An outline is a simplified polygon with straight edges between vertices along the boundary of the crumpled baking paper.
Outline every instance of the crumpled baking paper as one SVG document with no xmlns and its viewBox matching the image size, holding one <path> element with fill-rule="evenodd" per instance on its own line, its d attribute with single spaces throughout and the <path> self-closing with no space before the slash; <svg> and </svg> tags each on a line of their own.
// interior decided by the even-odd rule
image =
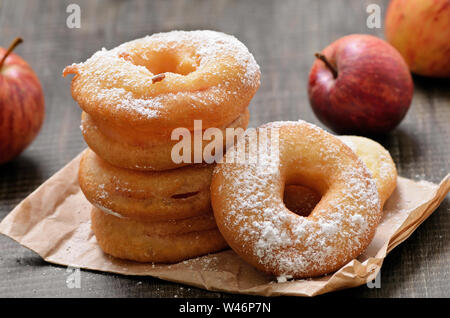
<svg viewBox="0 0 450 318">
<path fill-rule="evenodd" d="M 384 207 L 384 217 L 377 229 L 375 237 L 364 253 L 344 266 L 333 274 L 318 278 L 299 280 L 290 280 L 280 283 L 276 278 L 263 274 L 246 263 L 230 249 L 216 253 L 170 265 L 146 264 L 116 259 L 103 253 L 97 244 L 96 239 L 90 227 L 90 213 L 91 207 L 79 188 L 77 177 L 80 156 L 78 156 L 43 184 L 19 204 L 0 224 L 0 232 L 39 254 L 47 262 L 68 266 L 127 275 L 147 275 L 170 281 L 186 284 L 213 291 L 270 296 L 287 295 L 312 296 L 346 288 L 359 286 L 375 279 L 385 257 L 391 250 L 410 236 L 414 231 L 438 206 L 450 190 L 450 174 L 438 185 L 424 181 L 416 182 L 399 176 L 397 188 Z"/>
</svg>

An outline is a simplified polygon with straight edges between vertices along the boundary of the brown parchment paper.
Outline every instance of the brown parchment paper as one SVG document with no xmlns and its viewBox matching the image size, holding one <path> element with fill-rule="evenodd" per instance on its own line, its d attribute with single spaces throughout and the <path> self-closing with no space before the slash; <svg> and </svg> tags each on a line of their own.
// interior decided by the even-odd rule
<svg viewBox="0 0 450 318">
<path fill-rule="evenodd" d="M 215 291 L 271 296 L 284 295 L 313 296 L 341 289 L 358 286 L 375 279 L 385 257 L 393 248 L 408 238 L 412 233 L 438 206 L 450 190 L 450 174 L 438 185 L 423 181 L 417 182 L 399 177 L 397 189 L 385 205 L 383 219 L 372 242 L 363 254 L 334 273 L 324 277 L 304 280 L 296 280 L 278 283 L 276 278 L 265 275 L 256 270 L 239 258 L 232 250 L 228 250 L 170 265 L 144 264 L 116 259 L 105 254 L 100 249 L 90 228 L 90 205 L 83 195 L 78 185 L 77 176 L 80 155 L 43 184 L 19 204 L 0 224 L 0 232 L 39 254 L 47 262 L 93 270 L 129 275 L 146 275 Z"/>
</svg>

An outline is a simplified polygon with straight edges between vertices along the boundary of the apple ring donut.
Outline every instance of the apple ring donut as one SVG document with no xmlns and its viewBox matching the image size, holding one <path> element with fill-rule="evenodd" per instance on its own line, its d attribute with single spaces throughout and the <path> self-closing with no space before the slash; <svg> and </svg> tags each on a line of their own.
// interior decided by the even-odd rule
<svg viewBox="0 0 450 318">
<path fill-rule="evenodd" d="M 116 166 L 129 169 L 158 171 L 172 169 L 188 165 L 188 162 L 175 163 L 172 159 L 171 154 L 172 148 L 180 141 L 176 140 L 171 140 L 171 136 L 148 136 L 133 132 L 129 126 L 127 130 L 112 127 L 103 121 L 96 121 L 89 115 L 85 112 L 82 113 L 81 128 L 84 139 L 91 149 L 97 153 L 100 157 Z M 222 130 L 224 152 L 228 146 L 226 143 L 226 128 L 239 128 L 246 129 L 249 121 L 249 112 L 247 108 L 237 119 L 223 127 L 218 127 Z M 212 141 L 206 140 L 202 140 L 202 149 Z M 192 146 L 191 162 L 194 162 L 194 150 Z M 191 144 L 194 145 L 194 135 L 192 132 L 191 137 Z"/>
<path fill-rule="evenodd" d="M 356 136 L 336 136 L 340 139 L 352 149 L 369 169 L 376 183 L 381 205 L 382 206 L 391 195 L 396 188 L 397 174 L 395 164 L 387 150 L 378 143 L 368 138 Z M 318 202 L 320 201 L 321 197 L 318 193 L 311 189 L 300 185 L 286 185 L 284 193 L 284 203 L 288 209 L 302 216 L 308 216 Z"/>
<path fill-rule="evenodd" d="M 295 278 L 311 277 L 333 272 L 360 254 L 368 245 L 372 239 L 382 215 L 379 198 L 375 182 L 368 169 L 350 148 L 337 138 L 314 125 L 300 121 L 270 123 L 259 128 L 257 134 L 259 139 L 264 127 L 271 135 L 276 132 L 279 136 L 278 140 L 279 152 L 272 150 L 272 138 L 270 145 L 271 151 L 265 150 L 260 144 L 257 150 L 249 145 L 250 141 L 246 137 L 248 157 L 257 156 L 256 162 L 236 163 L 229 162 L 226 158 L 235 155 L 236 147 L 231 148 L 226 154 L 224 163 L 217 164 L 213 174 L 211 189 L 212 204 L 216 221 L 220 231 L 231 248 L 246 261 L 264 272 L 275 275 L 289 275 Z M 320 193 L 322 198 L 308 217 L 302 217 L 287 209 L 283 203 L 283 195 L 285 184 L 302 184 Z"/>
<path fill-rule="evenodd" d="M 85 196 L 92 204 L 104 210 L 111 211 L 119 215 L 145 221 L 161 221 L 171 219 L 183 219 L 200 215 L 211 212 L 210 195 L 210 187 L 213 165 L 193 165 L 167 171 L 153 172 L 146 172 L 124 169 L 113 166 L 99 157 L 88 148 L 82 156 L 79 169 L 79 185 Z"/>
<path fill-rule="evenodd" d="M 395 164 L 388 150 L 385 149 L 382 145 L 371 139 L 359 136 L 339 136 L 337 137 L 350 147 L 369 169 L 376 183 L 382 208 L 387 200 L 391 195 L 395 189 L 397 184 L 397 172 Z"/>
<path fill-rule="evenodd" d="M 227 245 L 217 228 L 212 213 L 181 220 L 173 220 L 157 222 L 146 222 L 138 221 L 128 218 L 120 218 L 93 207 L 91 213 L 92 229 L 99 245 L 104 252 L 115 257 L 141 262 L 172 263 L 214 252 L 224 249 Z"/>
<path fill-rule="evenodd" d="M 260 69 L 253 56 L 243 44 L 234 37 L 220 32 L 202 30 L 204 31 L 176 31 L 156 34 L 125 43 L 111 50 L 103 49 L 84 62 L 67 66 L 62 75 L 75 74 L 72 83 L 72 95 L 82 109 L 96 120 L 100 120 L 123 129 L 138 132 L 143 136 L 168 135 L 174 128 L 183 127 L 193 130 L 193 119 L 202 119 L 204 128 L 215 127 L 222 127 L 239 117 L 246 109 L 260 84 Z"/>
</svg>

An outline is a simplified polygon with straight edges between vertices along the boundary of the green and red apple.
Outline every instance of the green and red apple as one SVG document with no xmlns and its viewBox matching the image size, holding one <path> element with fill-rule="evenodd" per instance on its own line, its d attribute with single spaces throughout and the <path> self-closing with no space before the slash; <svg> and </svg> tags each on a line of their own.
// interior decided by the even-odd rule
<svg viewBox="0 0 450 318">
<path fill-rule="evenodd" d="M 420 75 L 436 77 L 450 77 L 450 0 L 394 0 L 390 2 L 387 12 L 385 22 L 385 32 L 386 38 L 400 53 L 408 64 L 411 71 Z"/>
</svg>

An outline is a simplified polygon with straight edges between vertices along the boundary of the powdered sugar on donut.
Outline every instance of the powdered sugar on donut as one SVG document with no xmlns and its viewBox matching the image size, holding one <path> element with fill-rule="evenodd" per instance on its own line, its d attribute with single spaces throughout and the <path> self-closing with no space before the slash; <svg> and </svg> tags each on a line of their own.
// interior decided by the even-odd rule
<svg viewBox="0 0 450 318">
<path fill-rule="evenodd" d="M 160 113 L 159 109 L 163 107 L 158 98 L 148 100 L 144 99 L 134 98 L 132 92 L 127 92 L 122 88 L 112 88 L 103 90 L 99 93 L 98 98 L 102 100 L 109 99 L 107 100 L 112 101 L 111 105 L 116 108 L 123 109 L 130 111 L 134 111 L 143 116 L 149 118 L 153 117 L 157 117 Z"/>
<path fill-rule="evenodd" d="M 223 104 L 225 99 L 238 98 L 240 94 L 246 94 L 251 91 L 255 91 L 260 83 L 260 69 L 253 56 L 243 44 L 234 37 L 223 33 L 212 31 L 173 31 L 165 33 L 159 33 L 136 40 L 128 42 L 110 50 L 103 49 L 97 52 L 85 62 L 71 65 L 65 69 L 64 74 L 75 73 L 74 85 L 72 88 L 74 97 L 83 109 L 89 113 L 88 105 L 98 105 L 94 107 L 108 107 L 110 111 L 120 114 L 126 112 L 143 119 L 162 118 L 166 113 L 167 100 L 174 101 L 178 99 L 182 102 L 187 100 L 187 106 L 192 107 L 196 105 Z M 166 79 L 161 82 L 157 89 L 151 85 L 151 78 L 155 75 L 146 67 L 126 58 L 132 52 L 139 55 L 140 59 L 146 61 L 146 52 L 162 52 L 182 50 L 187 48 L 192 50 L 198 64 L 193 73 L 197 74 L 199 78 L 167 72 Z M 215 82 L 208 87 L 204 86 L 210 82 Z"/>
<path fill-rule="evenodd" d="M 223 218 L 224 227 L 238 230 L 237 236 L 244 249 L 249 250 L 256 256 L 258 264 L 277 275 L 293 275 L 300 278 L 312 272 L 319 273 L 322 268 L 335 268 L 343 259 L 342 254 L 354 257 L 364 249 L 380 218 L 380 204 L 375 183 L 364 165 L 350 166 L 346 165 L 338 166 L 341 172 L 339 176 L 347 186 L 333 196 L 326 211 L 321 210 L 322 204 L 318 204 L 310 216 L 305 218 L 294 214 L 285 208 L 280 193 L 281 170 L 265 169 L 260 165 L 247 164 L 244 169 L 238 169 L 233 165 L 221 164 L 218 169 L 225 180 L 218 189 L 218 196 L 226 195 L 226 199 L 229 206 Z M 336 138 L 316 126 L 303 122 L 276 122 L 264 127 L 283 127 L 291 125 L 305 125 L 309 127 L 308 136 L 291 136 L 290 140 L 297 138 L 308 138 L 308 142 L 314 143 L 323 142 L 320 146 L 321 157 L 335 160 L 341 156 L 342 149 L 337 142 L 324 143 L 322 138 L 315 138 L 327 134 L 334 139 Z M 291 145 L 279 142 L 281 147 Z M 281 167 L 285 161 L 281 160 Z"/>
</svg>

